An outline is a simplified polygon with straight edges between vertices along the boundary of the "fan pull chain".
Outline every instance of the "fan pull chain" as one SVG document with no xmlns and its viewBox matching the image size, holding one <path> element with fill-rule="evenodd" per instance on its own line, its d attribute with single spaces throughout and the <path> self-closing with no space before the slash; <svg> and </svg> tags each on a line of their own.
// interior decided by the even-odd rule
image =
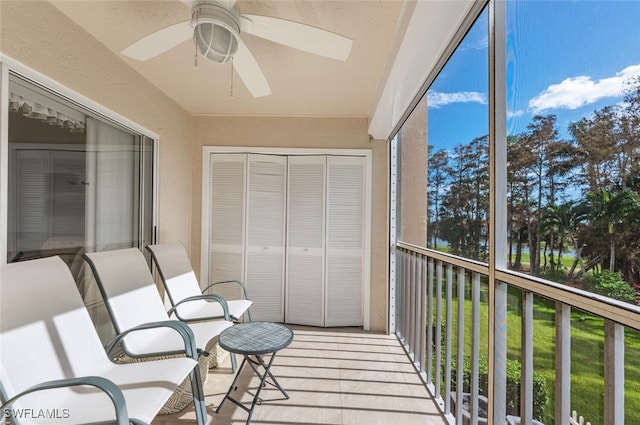
<svg viewBox="0 0 640 425">
<path fill-rule="evenodd" d="M 231 56 L 231 73 L 230 92 L 230 98 L 233 99 L 234 99 L 233 82 L 234 67 L 233 56 Z"/>
</svg>

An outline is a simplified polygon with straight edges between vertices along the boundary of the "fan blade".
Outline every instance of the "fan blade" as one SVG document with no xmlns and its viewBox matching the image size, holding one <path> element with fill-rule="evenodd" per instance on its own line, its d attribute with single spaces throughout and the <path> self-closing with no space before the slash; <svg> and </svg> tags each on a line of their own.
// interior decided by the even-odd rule
<svg viewBox="0 0 640 425">
<path fill-rule="evenodd" d="M 128 47 L 121 52 L 122 54 L 141 61 L 145 61 L 167 51 L 192 37 L 193 33 L 193 29 L 190 25 L 190 21 L 188 20 L 170 26 L 155 32 L 139 40 Z"/>
<path fill-rule="evenodd" d="M 247 88 L 254 97 L 263 97 L 271 94 L 271 90 L 267 81 L 263 73 L 256 60 L 242 40 L 238 40 L 238 49 L 233 58 L 233 65 L 237 73 Z"/>
<path fill-rule="evenodd" d="M 202 1 L 198 0 L 180 0 L 180 2 L 184 4 L 190 8 L 191 9 L 196 6 Z"/>
<path fill-rule="evenodd" d="M 352 40 L 346 37 L 321 29 L 307 25 L 287 20 L 266 16 L 246 14 L 241 16 L 241 31 L 272 41 L 307 52 L 334 59 L 345 61 L 349 56 L 352 45 Z"/>
<path fill-rule="evenodd" d="M 182 3 L 188 6 L 192 9 L 196 6 L 200 4 L 208 2 L 205 0 L 180 0 Z M 235 5 L 236 1 L 237 0 L 212 0 L 215 2 L 220 4 L 224 6 L 225 8 L 230 9 Z"/>
</svg>

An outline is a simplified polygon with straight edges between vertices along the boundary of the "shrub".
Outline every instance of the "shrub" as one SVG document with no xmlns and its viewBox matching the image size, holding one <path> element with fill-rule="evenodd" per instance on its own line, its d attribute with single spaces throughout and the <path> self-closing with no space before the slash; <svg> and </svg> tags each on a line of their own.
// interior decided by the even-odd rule
<svg viewBox="0 0 640 425">
<path fill-rule="evenodd" d="M 507 360 L 506 371 L 507 415 L 520 416 L 520 396 L 521 374 L 521 363 L 515 360 Z M 540 374 L 534 371 L 533 376 L 533 416 L 535 420 L 544 421 L 545 417 L 545 413 L 549 397 L 546 378 Z M 488 359 L 482 355 L 479 360 L 479 389 L 480 395 L 487 396 L 486 391 L 488 387 Z M 463 374 L 463 385 L 464 391 L 469 391 L 470 385 L 470 358 L 465 358 Z M 456 370 L 455 363 L 452 367 L 452 390 L 456 389 Z"/>
<path fill-rule="evenodd" d="M 554 282 L 563 283 L 568 280 L 568 275 L 566 271 L 562 269 L 558 270 L 543 270 L 538 273 L 537 276 L 544 279 Z"/>
<path fill-rule="evenodd" d="M 598 273 L 592 273 L 585 276 L 582 282 L 583 289 L 595 293 L 626 302 L 635 302 L 635 293 L 631 286 L 623 280 L 621 274 L 618 272 L 613 272 L 606 270 L 604 270 Z"/>
</svg>

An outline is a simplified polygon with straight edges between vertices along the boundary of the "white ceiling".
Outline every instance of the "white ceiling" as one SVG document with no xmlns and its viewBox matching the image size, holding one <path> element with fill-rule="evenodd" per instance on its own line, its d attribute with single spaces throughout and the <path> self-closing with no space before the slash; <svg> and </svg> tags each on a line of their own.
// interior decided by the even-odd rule
<svg viewBox="0 0 640 425">
<path fill-rule="evenodd" d="M 260 1 L 238 0 L 237 4 L 241 13 L 271 16 L 304 23 L 346 36 L 353 40 L 353 47 L 349 58 L 343 62 L 313 55 L 246 34 L 242 37 L 261 67 L 271 87 L 272 95 L 254 99 L 234 74 L 234 98 L 229 98 L 232 71 L 230 63 L 219 65 L 200 58 L 198 70 L 193 67 L 195 49 L 191 39 L 159 56 L 142 63 L 121 55 L 120 51 L 139 39 L 155 31 L 180 21 L 190 19 L 191 11 L 188 5 L 178 0 L 131 1 L 77 0 L 50 0 L 57 8 L 93 36 L 190 113 L 198 115 L 339 116 L 368 116 L 376 95 L 382 72 L 390 55 L 390 49 L 404 2 L 400 0 L 264 0 Z"/>
</svg>

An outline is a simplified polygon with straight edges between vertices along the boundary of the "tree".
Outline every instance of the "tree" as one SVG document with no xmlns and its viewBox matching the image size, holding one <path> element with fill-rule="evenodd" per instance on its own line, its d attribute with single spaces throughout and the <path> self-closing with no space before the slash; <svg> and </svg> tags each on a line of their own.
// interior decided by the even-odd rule
<svg viewBox="0 0 640 425">
<path fill-rule="evenodd" d="M 580 171 L 576 177 L 579 184 L 583 181 L 588 182 L 587 192 L 598 193 L 603 189 L 613 187 L 616 179 L 615 165 L 617 137 L 616 120 L 616 115 L 613 107 L 606 107 L 594 112 L 592 118 L 584 118 L 569 125 L 569 131 L 573 136 L 575 145 L 576 161 L 581 164 Z"/>
<path fill-rule="evenodd" d="M 429 175 L 428 188 L 428 204 L 429 220 L 431 225 L 429 231 L 432 242 L 432 248 L 437 249 L 437 241 L 441 238 L 440 229 L 442 198 L 445 194 L 446 189 L 450 172 L 448 164 L 449 162 L 449 153 L 445 150 L 439 150 L 428 158 L 428 171 Z"/>
<path fill-rule="evenodd" d="M 609 271 L 615 272 L 616 254 L 616 244 L 619 239 L 617 229 L 622 232 L 626 224 L 638 224 L 638 212 L 640 209 L 640 195 L 628 189 L 614 193 L 604 190 L 599 193 L 589 193 L 587 197 L 590 212 L 591 224 L 594 228 L 604 230 L 602 233 L 606 234 L 609 244 Z"/>
<path fill-rule="evenodd" d="M 632 185 L 634 180 L 640 175 L 640 161 L 638 161 L 638 152 L 640 149 L 640 76 L 636 76 L 626 82 L 624 102 L 618 107 L 619 111 L 617 115 L 619 134 L 617 149 L 617 153 L 620 187 L 623 190 Z"/>
<path fill-rule="evenodd" d="M 580 229 L 588 217 L 588 209 L 586 204 L 582 202 L 569 201 L 559 205 L 553 204 L 546 207 L 543 216 L 544 228 L 548 229 L 556 234 L 556 239 L 558 246 L 558 260 L 557 265 L 559 266 L 562 261 L 562 255 L 565 250 L 565 242 L 568 241 L 576 254 L 576 257 L 569 273 L 569 280 L 573 278 L 573 273 L 577 264 L 581 264 L 581 270 L 586 269 L 581 254 L 581 244 L 579 241 L 579 235 Z M 554 263 L 552 259 L 551 263 L 553 272 Z"/>
<path fill-rule="evenodd" d="M 524 135 L 518 136 L 508 136 L 507 143 L 508 203 L 507 211 L 509 255 L 509 267 L 519 271 L 522 267 L 521 261 L 524 243 L 528 236 L 528 228 L 529 218 L 532 213 L 530 199 L 532 183 L 530 169 L 533 162 L 533 157 L 524 140 Z M 516 248 L 515 259 L 513 262 L 513 246 L 515 242 Z"/>
<path fill-rule="evenodd" d="M 541 224 L 544 205 L 555 203 L 559 184 L 558 177 L 567 174 L 572 167 L 570 161 L 561 160 L 568 148 L 566 143 L 559 141 L 555 115 L 536 115 L 527 127 L 527 131 L 521 138 L 527 150 L 531 151 L 530 162 L 524 165 L 531 175 L 532 188 L 530 202 L 532 212 L 529 216 L 528 229 L 528 242 L 530 253 L 530 265 L 532 274 L 538 273 L 540 269 L 540 254 L 542 235 Z"/>
<path fill-rule="evenodd" d="M 475 259 L 481 259 L 486 258 L 486 242 L 488 230 L 488 223 L 487 219 L 489 182 L 488 175 L 488 135 L 473 139 L 470 143 L 456 146 L 450 158 L 449 177 L 449 189 L 442 200 L 443 212 L 446 218 L 441 222 L 442 238 L 448 241 L 451 253 Z"/>
</svg>

